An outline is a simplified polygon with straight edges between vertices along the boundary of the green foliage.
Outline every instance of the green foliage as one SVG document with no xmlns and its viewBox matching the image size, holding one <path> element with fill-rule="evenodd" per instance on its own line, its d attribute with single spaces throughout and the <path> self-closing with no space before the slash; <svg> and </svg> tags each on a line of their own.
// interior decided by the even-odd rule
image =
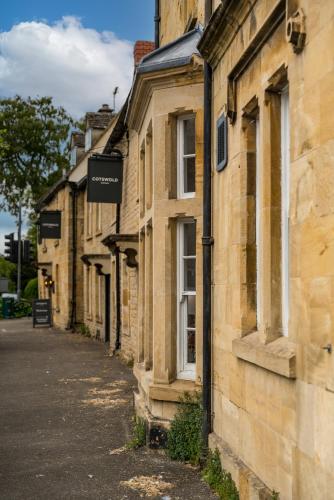
<svg viewBox="0 0 334 500">
<path fill-rule="evenodd" d="M 14 304 L 14 316 L 15 318 L 19 318 L 29 316 L 33 315 L 32 314 L 32 307 L 30 302 L 25 300 L 21 300 L 19 301 L 15 301 Z"/>
<path fill-rule="evenodd" d="M 84 324 L 80 324 L 79 328 L 79 332 L 84 336 L 88 337 L 92 337 L 91 336 L 90 330 L 88 326 Z"/>
<path fill-rule="evenodd" d="M 146 442 L 146 425 L 145 420 L 140 417 L 136 416 L 135 418 L 134 416 L 133 436 L 131 440 L 126 446 L 129 449 L 136 449 L 140 447 L 145 446 Z"/>
<path fill-rule="evenodd" d="M 176 414 L 171 423 L 167 438 L 167 452 L 171 459 L 198 464 L 202 453 L 202 425 L 203 413 L 200 393 L 197 393 L 193 396 L 187 393 L 180 399 L 180 404 Z"/>
<path fill-rule="evenodd" d="M 16 265 L 7 261 L 4 257 L 0 256 L 0 277 L 5 277 L 9 279 L 9 292 L 15 292 L 16 283 L 15 282 L 12 278 L 13 273 L 16 271 Z"/>
<path fill-rule="evenodd" d="M 11 311 L 11 318 L 20 318 L 33 315 L 32 314 L 32 308 L 31 303 L 25 300 L 17 301 L 13 299 L 13 307 Z M 2 298 L 0 298 L 0 319 L 4 318 L 3 317 L 3 309 Z"/>
<path fill-rule="evenodd" d="M 239 500 L 239 494 L 235 484 L 230 474 L 222 468 L 220 458 L 219 452 L 216 448 L 215 452 L 209 451 L 207 462 L 206 466 L 203 471 L 203 478 L 209 485 L 218 495 L 221 500 Z"/>
<path fill-rule="evenodd" d="M 23 263 L 21 267 L 21 289 L 24 290 L 30 280 L 36 277 L 37 273 L 37 272 L 36 268 L 32 265 Z M 11 271 L 10 275 L 10 279 L 15 283 L 15 287 L 16 287 L 17 279 L 17 265 L 14 265 L 13 269 Z"/>
<path fill-rule="evenodd" d="M 23 296 L 26 300 L 30 300 L 37 299 L 38 297 L 38 278 L 36 277 L 28 281 L 28 282 L 23 292 Z"/>
<path fill-rule="evenodd" d="M 31 98 L 24 99 L 18 95 L 17 97 L 0 99 L 0 146 L 1 150 L 0 191 L 1 199 L 0 208 L 4 209 L 17 216 L 19 201 L 21 200 L 23 207 L 30 208 L 49 187 L 61 177 L 63 169 L 67 169 L 69 165 L 68 155 L 64 150 L 64 146 L 69 137 L 70 132 L 73 125 L 73 121 L 63 108 L 54 106 L 51 97 Z"/>
<path fill-rule="evenodd" d="M 279 492 L 276 492 L 274 489 L 272 492 L 272 500 L 279 500 Z"/>
</svg>

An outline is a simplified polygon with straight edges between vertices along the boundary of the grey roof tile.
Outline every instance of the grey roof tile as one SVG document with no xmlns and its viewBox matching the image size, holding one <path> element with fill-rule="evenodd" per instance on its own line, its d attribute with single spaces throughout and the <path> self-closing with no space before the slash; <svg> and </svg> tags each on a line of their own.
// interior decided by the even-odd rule
<svg viewBox="0 0 334 500">
<path fill-rule="evenodd" d="M 152 52 L 143 58 L 137 68 L 137 72 L 140 73 L 150 72 L 168 68 L 176 67 L 188 64 L 194 54 L 200 56 L 197 45 L 202 35 L 203 31 L 202 27 L 199 24 L 197 27 L 170 43 Z"/>
</svg>

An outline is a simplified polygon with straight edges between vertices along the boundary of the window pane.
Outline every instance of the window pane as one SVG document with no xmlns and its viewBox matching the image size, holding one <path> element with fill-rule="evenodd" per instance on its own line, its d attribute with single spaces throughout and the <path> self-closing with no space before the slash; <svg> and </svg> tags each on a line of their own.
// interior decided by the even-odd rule
<svg viewBox="0 0 334 500">
<path fill-rule="evenodd" d="M 184 154 L 195 154 L 195 118 L 191 118 L 183 121 L 184 127 Z"/>
<path fill-rule="evenodd" d="M 194 220 L 193 222 L 185 223 L 184 226 L 184 255 L 187 256 L 195 256 L 196 254 L 196 224 Z"/>
<path fill-rule="evenodd" d="M 195 258 L 191 258 L 189 259 L 184 259 L 184 290 L 187 291 L 195 291 L 195 285 L 196 279 L 195 281 L 196 276 L 195 271 L 195 262 L 196 264 Z"/>
<path fill-rule="evenodd" d="M 195 328 L 195 312 L 196 296 L 194 295 L 189 295 L 191 296 L 187 296 L 187 327 L 190 328 Z"/>
<path fill-rule="evenodd" d="M 195 157 L 191 157 L 187 158 L 184 158 L 184 193 L 190 193 L 195 192 Z"/>
<path fill-rule="evenodd" d="M 193 330 L 188 330 L 187 333 L 187 363 L 195 363 L 196 361 L 195 341 L 195 331 Z"/>
</svg>

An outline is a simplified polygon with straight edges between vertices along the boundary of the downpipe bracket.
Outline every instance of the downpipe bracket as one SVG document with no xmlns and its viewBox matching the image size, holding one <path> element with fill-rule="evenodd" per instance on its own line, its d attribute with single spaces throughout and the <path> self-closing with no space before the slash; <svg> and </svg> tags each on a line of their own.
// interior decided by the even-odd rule
<svg viewBox="0 0 334 500">
<path fill-rule="evenodd" d="M 203 236 L 202 239 L 202 245 L 205 246 L 212 246 L 214 243 L 214 238 L 210 236 Z"/>
</svg>

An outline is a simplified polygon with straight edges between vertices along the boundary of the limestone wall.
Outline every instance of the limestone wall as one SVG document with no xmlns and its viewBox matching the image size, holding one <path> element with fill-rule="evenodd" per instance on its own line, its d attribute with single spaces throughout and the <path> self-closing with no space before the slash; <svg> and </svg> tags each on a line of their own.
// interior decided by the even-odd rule
<svg viewBox="0 0 334 500">
<path fill-rule="evenodd" d="M 61 222 L 61 237 L 59 240 L 49 239 L 44 239 L 38 246 L 38 261 L 39 267 L 38 276 L 39 298 L 51 298 L 54 326 L 61 328 L 68 328 L 70 324 L 71 306 L 69 296 L 70 298 L 71 283 L 72 279 L 70 271 L 71 267 L 71 236 L 72 220 L 70 192 L 70 188 L 66 184 L 54 197 L 45 209 L 50 210 L 60 210 L 62 219 Z M 47 289 L 44 284 L 44 276 L 42 276 L 42 269 L 46 269 L 48 275 L 51 275 L 55 285 L 54 292 Z"/>
<path fill-rule="evenodd" d="M 334 395 L 332 355 L 322 348 L 333 341 L 333 300 L 334 224 L 332 187 L 333 181 L 331 161 L 334 153 L 333 81 L 334 2 L 325 1 L 319 4 L 305 0 L 298 1 L 305 14 L 306 42 L 304 50 L 299 54 L 294 53 L 285 36 L 286 24 L 284 16 L 279 25 L 235 82 L 237 116 L 235 122 L 228 125 L 228 166 L 221 172 L 216 171 L 216 121 L 228 108 L 228 76 L 265 22 L 277 2 L 258 0 L 224 54 L 218 51 L 214 60 L 213 113 L 213 230 L 214 242 L 213 265 L 213 430 L 212 443 L 221 447 L 224 463 L 232 472 L 242 492 L 241 498 L 257 498 L 262 485 L 280 492 L 280 499 L 297 499 L 334 498 L 334 456 L 331 442 Z M 280 234 L 280 179 L 275 183 L 275 167 L 281 163 L 278 144 L 281 139 L 279 125 L 281 94 L 280 83 L 285 79 L 289 89 L 290 147 L 289 272 L 289 314 L 288 337 L 282 337 L 280 293 L 274 293 L 274 277 L 280 274 L 280 253 L 274 254 Z M 261 245 L 263 272 L 261 279 L 256 283 L 256 261 L 252 251 L 255 235 L 255 219 L 253 189 L 255 173 L 247 134 L 251 123 L 259 119 L 261 184 L 260 199 L 262 208 L 259 221 L 262 233 Z M 262 289 L 262 310 L 257 319 L 254 285 Z M 232 29 L 223 36 L 231 36 Z"/>
<path fill-rule="evenodd" d="M 204 24 L 204 10 L 205 0 L 160 0 L 160 15 L 161 19 L 160 24 L 160 46 L 166 45 L 185 33 L 186 29 L 191 22 Z"/>
<path fill-rule="evenodd" d="M 191 392 L 199 388 L 201 383 L 201 331 L 202 319 L 201 296 L 202 268 L 202 248 L 201 244 L 202 224 L 203 126 L 203 76 L 200 61 L 180 69 L 170 77 L 168 69 L 150 80 L 146 74 L 142 89 L 140 81 L 131 105 L 129 128 L 138 134 L 139 210 L 139 231 L 138 336 L 134 372 L 138 381 L 138 392 L 135 396 L 136 411 L 143 416 L 154 426 L 159 422 L 166 427 L 175 412 L 178 400 L 184 390 Z M 178 221 L 185 218 L 194 218 L 196 222 L 196 291 L 198 298 L 196 304 L 196 368 L 187 380 L 179 378 L 177 363 L 178 336 L 177 331 L 177 244 L 176 237 Z M 178 117 L 184 116 L 194 113 L 196 142 L 195 195 L 188 198 L 177 198 L 177 137 Z"/>
<path fill-rule="evenodd" d="M 138 244 L 135 242 L 123 241 L 118 244 L 120 249 L 120 271 L 121 303 L 121 329 L 120 334 L 121 350 L 121 354 L 127 361 L 134 360 L 137 343 L 138 317 L 137 313 L 138 291 L 138 272 L 137 268 L 129 268 L 126 261 L 126 256 L 123 252 L 130 247 L 138 250 Z M 120 234 L 132 237 L 138 237 L 138 212 L 139 208 L 138 189 L 138 174 L 137 170 L 138 156 L 138 139 L 137 135 L 130 131 L 128 140 L 125 136 L 115 147 L 121 151 L 124 157 L 123 164 L 123 182 L 122 203 L 120 209 Z M 111 308 L 111 327 L 112 333 L 111 346 L 111 350 L 114 350 L 116 336 L 116 260 L 113 255 L 111 258 L 111 279 L 112 285 Z M 109 234 L 116 233 L 116 206 L 113 206 L 110 222 Z"/>
</svg>

